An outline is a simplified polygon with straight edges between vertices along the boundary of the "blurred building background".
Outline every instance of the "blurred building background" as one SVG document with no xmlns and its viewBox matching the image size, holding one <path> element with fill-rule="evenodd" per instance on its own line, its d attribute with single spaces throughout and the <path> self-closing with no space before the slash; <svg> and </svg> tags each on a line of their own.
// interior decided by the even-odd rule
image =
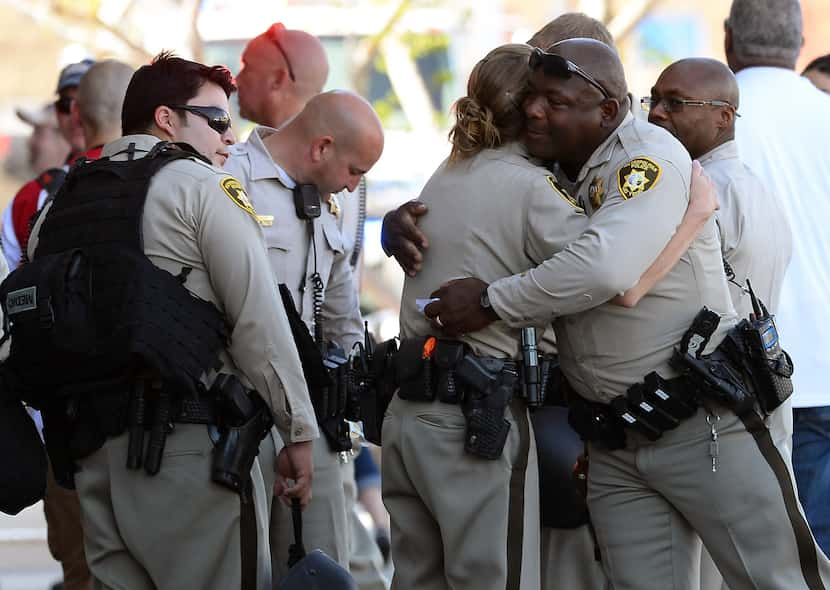
<svg viewBox="0 0 830 590">
<path fill-rule="evenodd" d="M 244 43 L 276 20 L 319 36 L 324 42 L 332 68 L 327 88 L 351 88 L 369 98 L 382 118 L 387 132 L 386 152 L 369 175 L 369 208 L 361 301 L 377 336 L 387 339 L 396 333 L 398 296 L 403 277 L 396 265 L 385 258 L 379 247 L 379 220 L 386 211 L 418 195 L 423 184 L 449 150 L 446 138 L 453 100 L 463 94 L 469 70 L 490 49 L 505 42 L 523 42 L 548 21 L 566 11 L 582 11 L 609 24 L 624 61 L 631 90 L 637 96 L 646 94 L 661 69 L 674 60 L 691 55 L 723 59 L 723 24 L 731 2 L 725 0 L 477 0 L 0 0 L 0 53 L 5 56 L 0 81 L 0 205 L 4 206 L 21 184 L 32 176 L 27 168 L 25 142 L 30 129 L 14 115 L 15 107 L 37 107 L 52 99 L 58 72 L 62 66 L 86 57 L 115 57 L 138 67 L 164 48 L 207 63 L 225 63 L 236 73 Z M 39 508 L 31 508 L 25 518 L 0 518 L 0 589 L 45 587 L 41 580 L 56 576 L 57 568 L 48 562 Z M 830 50 L 830 1 L 802 0 L 806 36 L 800 66 Z M 235 117 L 237 134 L 244 137 L 252 125 Z"/>
</svg>

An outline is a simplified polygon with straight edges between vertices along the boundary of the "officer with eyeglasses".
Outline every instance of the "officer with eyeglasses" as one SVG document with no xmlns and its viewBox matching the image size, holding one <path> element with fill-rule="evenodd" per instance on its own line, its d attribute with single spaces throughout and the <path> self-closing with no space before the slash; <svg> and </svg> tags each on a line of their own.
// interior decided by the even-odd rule
<svg viewBox="0 0 830 590">
<path fill-rule="evenodd" d="M 738 320 L 730 298 L 715 222 L 711 219 L 680 260 L 629 310 L 611 303 L 617 294 L 632 286 L 673 235 L 688 201 L 691 160 L 685 148 L 664 129 L 635 120 L 628 111 L 623 67 L 615 51 L 603 44 L 583 39 L 563 41 L 537 56 L 525 105 L 528 117 L 528 140 L 547 147 L 547 154 L 574 185 L 574 197 L 592 216 L 588 229 L 565 249 L 530 271 L 487 284 L 473 277 L 452 281 L 432 294 L 440 299 L 426 307 L 427 316 L 440 319 L 447 334 L 472 332 L 499 320 L 517 328 L 554 320 L 562 370 L 570 385 L 571 422 L 588 442 L 588 503 L 606 572 L 615 590 L 694 588 L 699 579 L 701 538 L 731 589 L 826 588 L 829 562 L 815 543 L 797 502 L 791 466 L 755 407 L 743 408 L 696 393 L 698 386 L 671 361 L 677 347 L 710 355 Z M 653 403 L 672 408 L 661 429 L 645 427 L 639 397 L 651 391 Z M 702 320 L 695 321 L 704 306 L 710 310 Z"/>
<path fill-rule="evenodd" d="M 747 317 L 753 311 L 745 280 L 750 279 L 753 289 L 774 315 L 777 311 L 784 277 L 792 255 L 792 234 L 786 214 L 776 196 L 741 160 L 735 140 L 735 121 L 738 116 L 739 92 L 735 76 L 725 64 L 713 59 L 689 58 L 673 63 L 663 71 L 651 90 L 651 95 L 640 100 L 643 108 L 648 114 L 648 121 L 671 132 L 702 165 L 718 191 L 719 207 L 715 214 L 724 259 L 731 274 L 729 285 L 733 305 L 741 317 Z M 772 435 L 788 460 L 792 450 L 792 401 L 787 400 L 765 419 Z M 701 574 L 702 588 L 719 588 L 722 579 L 705 549 Z"/>
<path fill-rule="evenodd" d="M 312 473 L 311 442 L 319 434 L 298 354 L 271 272 L 258 216 L 240 183 L 220 169 L 234 140 L 227 99 L 235 89 L 231 73 L 222 66 L 210 67 L 163 53 L 134 73 L 126 93 L 121 119 L 124 136 L 104 146 L 102 159 L 70 171 L 65 191 L 38 220 L 29 249 L 32 270 L 69 247 L 87 253 L 94 266 L 91 275 L 96 333 L 126 340 L 133 360 L 121 374 L 107 355 L 86 372 L 92 375 L 115 373 L 117 378 L 96 382 L 94 390 L 85 379 L 60 384 L 77 393 L 49 402 L 44 414 L 49 455 L 61 460 L 58 482 L 75 486 L 80 496 L 86 553 L 97 587 L 143 589 L 271 588 L 267 530 L 267 492 L 256 453 L 272 464 L 276 453 L 267 431 L 272 422 L 286 444 L 277 459 L 280 475 L 292 481 L 283 488 L 283 497 L 309 504 Z M 100 265 L 110 251 L 125 252 L 139 243 L 148 266 L 130 264 Z M 110 294 L 128 281 L 127 304 Z M 87 178 L 90 188 L 78 199 L 72 191 Z M 115 183 L 132 174 L 132 182 Z"/>
</svg>

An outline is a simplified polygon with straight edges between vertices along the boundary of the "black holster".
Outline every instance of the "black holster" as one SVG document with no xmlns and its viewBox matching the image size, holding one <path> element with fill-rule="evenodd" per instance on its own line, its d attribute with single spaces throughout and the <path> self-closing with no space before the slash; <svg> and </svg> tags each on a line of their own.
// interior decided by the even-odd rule
<svg viewBox="0 0 830 590">
<path fill-rule="evenodd" d="M 513 370 L 505 369 L 505 362 L 497 359 L 481 359 L 471 355 L 466 355 L 455 368 L 455 375 L 465 386 L 465 394 L 461 409 L 466 417 L 465 452 L 491 461 L 501 457 L 510 428 L 510 423 L 504 416 L 517 384 L 518 374 Z"/>
<path fill-rule="evenodd" d="M 211 390 L 218 396 L 220 421 L 219 428 L 219 438 L 214 447 L 211 474 L 212 481 L 243 495 L 249 479 L 251 467 L 259 451 L 260 443 L 267 435 L 273 423 L 271 412 L 261 396 L 255 390 L 247 391 L 234 375 L 221 375 Z"/>
</svg>

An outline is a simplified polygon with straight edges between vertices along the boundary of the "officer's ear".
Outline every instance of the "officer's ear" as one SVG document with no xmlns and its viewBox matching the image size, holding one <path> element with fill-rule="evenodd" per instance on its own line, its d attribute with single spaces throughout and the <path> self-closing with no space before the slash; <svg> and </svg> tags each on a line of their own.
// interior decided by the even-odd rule
<svg viewBox="0 0 830 590">
<path fill-rule="evenodd" d="M 333 136 L 329 135 L 324 135 L 313 139 L 311 146 L 311 161 L 315 164 L 324 163 L 331 157 L 334 152 L 334 148 L 335 140 Z"/>
<path fill-rule="evenodd" d="M 162 131 L 172 138 L 176 136 L 174 111 L 169 106 L 161 105 L 154 110 L 154 124 Z"/>
<path fill-rule="evenodd" d="M 615 127 L 617 123 L 617 118 L 621 109 L 620 101 L 614 98 L 608 98 L 601 103 L 599 108 L 600 108 L 601 121 L 600 125 L 602 128 Z"/>
<path fill-rule="evenodd" d="M 717 129 L 728 129 L 732 127 L 734 123 L 735 117 L 735 112 L 732 108 L 728 107 L 721 107 L 720 112 L 717 123 Z"/>
</svg>

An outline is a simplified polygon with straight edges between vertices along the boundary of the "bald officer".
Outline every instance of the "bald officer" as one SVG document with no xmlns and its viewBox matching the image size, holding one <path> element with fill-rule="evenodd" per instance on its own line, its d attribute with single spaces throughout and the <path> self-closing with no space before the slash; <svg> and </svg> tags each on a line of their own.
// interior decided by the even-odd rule
<svg viewBox="0 0 830 590">
<path fill-rule="evenodd" d="M 649 113 L 649 122 L 664 128 L 680 140 L 693 158 L 700 161 L 718 189 L 720 207 L 716 214 L 724 257 L 734 271 L 734 282 L 730 283 L 730 293 L 735 307 L 741 317 L 747 317 L 752 310 L 750 299 L 744 288 L 748 277 L 755 291 L 772 313 L 776 311 L 784 276 L 792 254 L 792 237 L 787 217 L 779 202 L 766 186 L 741 161 L 734 138 L 738 103 L 738 87 L 734 75 L 725 64 L 711 59 L 694 58 L 679 61 L 666 68 L 651 90 L 651 96 L 643 101 Z"/>
<path fill-rule="evenodd" d="M 106 145 L 102 155 L 119 161 L 142 158 L 162 140 L 188 143 L 194 157 L 167 164 L 150 181 L 140 226 L 144 252 L 153 264 L 177 276 L 194 296 L 214 304 L 223 314 L 229 328 L 228 346 L 221 354 L 221 372 L 232 373 L 257 390 L 273 414 L 275 425 L 287 444 L 280 454 L 281 475 L 296 482 L 283 492 L 307 506 L 311 493 L 311 440 L 319 435 L 298 355 L 291 338 L 285 310 L 275 290 L 255 211 L 237 181 L 215 166 L 222 165 L 234 140 L 228 115 L 228 96 L 234 89 L 231 73 L 223 67 L 209 67 L 164 53 L 135 73 L 125 95 L 122 117 L 124 136 Z M 80 498 L 87 560 L 98 585 L 103 588 L 160 589 L 196 588 L 215 589 L 237 587 L 270 587 L 270 564 L 247 544 L 242 547 L 240 495 L 211 481 L 213 443 L 207 424 L 182 421 L 183 413 L 166 439 L 160 471 L 152 478 L 141 470 L 127 469 L 128 433 L 108 438 L 101 448 L 78 460 L 80 469 L 73 478 Z M 44 240 L 51 215 L 46 212 L 34 229 L 28 252 L 35 255 L 42 227 Z M 255 462 L 252 472 L 255 496 L 265 496 L 259 467 Z M 244 576 L 249 558 L 257 561 L 257 580 Z M 208 388 L 216 374 L 210 369 L 202 379 Z M 267 538 L 259 538 L 258 550 L 267 546 Z M 253 530 L 265 531 L 262 520 Z"/>
<path fill-rule="evenodd" d="M 533 62 L 526 108 L 531 134 L 550 148 L 548 155 L 575 184 L 576 199 L 594 213 L 587 231 L 563 251 L 529 272 L 492 283 L 463 278 L 438 290 L 426 313 L 442 322 L 450 333 L 468 332 L 498 319 L 515 326 L 554 318 L 563 369 L 576 395 L 601 407 L 655 370 L 666 380 L 677 377 L 668 360 L 703 305 L 720 315 L 720 323 L 702 352 L 712 351 L 736 321 L 721 263 L 720 246 L 714 222 L 709 223 L 678 264 L 632 310 L 606 304 L 608 300 L 634 283 L 671 236 L 687 203 L 690 159 L 682 145 L 662 130 L 633 119 L 615 97 L 626 95 L 623 70 L 616 51 L 590 40 L 568 40 L 556 45 Z M 589 445 L 588 501 L 607 572 L 615 589 L 692 588 L 699 578 L 700 546 L 695 531 L 703 540 L 731 588 L 822 588 L 828 563 L 816 545 L 800 512 L 792 482 L 792 472 L 754 411 L 739 418 L 723 405 L 711 402 L 654 441 L 626 427 L 624 443 L 594 436 Z M 690 386 L 676 381 L 681 396 Z M 720 439 L 719 449 L 711 445 L 716 433 Z"/>
<path fill-rule="evenodd" d="M 677 61 L 664 70 L 651 90 L 650 98 L 643 99 L 643 106 L 648 110 L 650 122 L 666 129 L 681 141 L 692 157 L 700 161 L 717 187 L 720 206 L 716 214 L 723 255 L 734 275 L 729 285 L 733 304 L 741 317 L 747 317 L 753 311 L 745 280 L 750 279 L 754 291 L 772 313 L 776 312 L 784 276 L 792 254 L 792 237 L 789 223 L 779 201 L 739 158 L 735 135 L 735 122 L 739 101 L 737 81 L 728 66 L 716 60 L 701 58 L 691 58 Z M 792 445 L 792 421 L 791 400 L 787 400 L 766 419 L 772 434 L 782 446 L 784 458 L 789 461 Z M 718 575 L 706 554 L 701 574 L 703 587 L 716 587 Z"/>
<path fill-rule="evenodd" d="M 278 130 L 257 128 L 246 143 L 234 147 L 224 168 L 239 178 L 248 191 L 263 227 L 273 274 L 277 282 L 287 286 L 302 318 L 310 332 L 349 351 L 355 343 L 363 341 L 363 327 L 355 285 L 338 224 L 339 206 L 333 194 L 344 189 L 352 190 L 380 156 L 383 148 L 383 133 L 379 119 L 365 100 L 350 92 L 334 91 L 318 95 L 310 100 L 303 111 Z M 348 568 L 349 541 L 340 452 L 323 438 L 314 443 L 315 494 L 304 518 L 304 539 L 307 550 L 319 548 Z M 272 516 L 272 549 L 275 574 L 277 578 L 287 572 L 288 547 L 292 541 L 290 510 L 275 501 Z M 318 219 L 300 218 L 294 199 L 303 186 L 317 192 L 317 206 L 322 208 Z"/>
</svg>

